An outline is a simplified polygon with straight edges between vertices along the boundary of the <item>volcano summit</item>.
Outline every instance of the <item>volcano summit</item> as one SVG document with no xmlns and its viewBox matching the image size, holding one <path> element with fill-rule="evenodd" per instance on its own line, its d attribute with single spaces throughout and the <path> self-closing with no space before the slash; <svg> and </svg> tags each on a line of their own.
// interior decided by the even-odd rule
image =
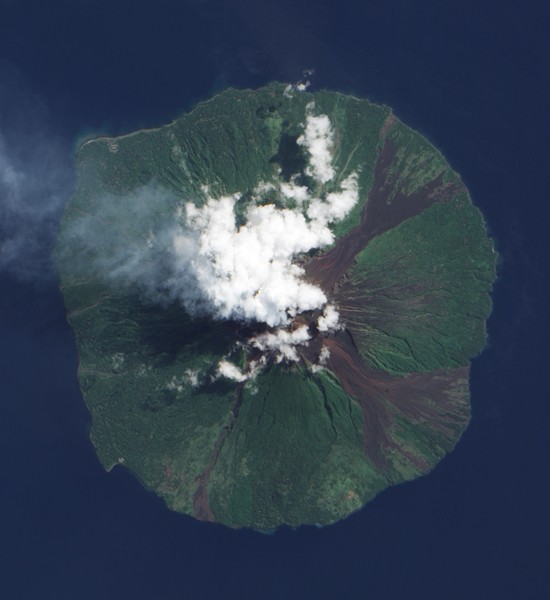
<svg viewBox="0 0 550 600">
<path fill-rule="evenodd" d="M 388 108 L 330 91 L 311 93 L 276 83 L 254 91 L 226 90 L 165 127 L 114 138 L 96 138 L 79 149 L 77 189 L 63 216 L 56 252 L 64 298 L 80 356 L 79 381 L 92 417 L 91 437 L 103 466 L 125 465 L 174 510 L 231 526 L 268 530 L 283 524 L 329 524 L 355 511 L 386 487 L 425 474 L 455 445 L 469 421 L 469 365 L 485 344 L 496 255 L 480 214 L 461 181 L 430 142 L 401 123 Z"/>
</svg>

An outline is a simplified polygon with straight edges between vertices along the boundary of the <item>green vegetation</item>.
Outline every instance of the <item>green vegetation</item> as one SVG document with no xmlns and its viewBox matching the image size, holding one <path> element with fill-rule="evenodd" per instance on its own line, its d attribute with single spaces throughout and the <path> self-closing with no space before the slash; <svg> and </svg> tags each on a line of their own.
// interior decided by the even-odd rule
<svg viewBox="0 0 550 600">
<path fill-rule="evenodd" d="M 437 204 L 376 238 L 358 255 L 347 282 L 340 294 L 340 307 L 361 353 L 371 366 L 392 373 L 399 374 L 463 366 L 483 348 L 485 337 L 485 320 L 491 311 L 491 302 L 487 292 L 495 276 L 494 263 L 486 258 L 492 254 L 492 246 L 486 235 L 479 212 L 472 204 L 465 193 L 444 204 Z"/>
<path fill-rule="evenodd" d="M 64 214 L 56 250 L 64 299 L 80 357 L 78 377 L 92 419 L 91 438 L 106 469 L 122 463 L 174 510 L 231 526 L 269 530 L 280 525 L 329 524 L 348 516 L 388 486 L 427 473 L 456 444 L 469 420 L 468 365 L 486 344 L 485 321 L 491 310 L 490 292 L 495 276 L 495 254 L 481 217 L 460 180 L 429 141 L 400 123 L 388 108 L 332 92 L 284 94 L 285 85 L 275 83 L 255 91 L 227 90 L 167 126 L 115 138 L 97 138 L 79 148 L 77 189 Z M 174 301 L 154 302 L 137 287 L 122 284 L 124 273 L 110 279 L 101 270 L 119 268 L 110 258 L 121 240 L 144 242 L 170 220 L 183 201 L 202 206 L 207 197 L 241 193 L 236 215 L 241 220 L 259 185 L 293 177 L 318 193 L 332 192 L 351 172 L 358 172 L 360 203 L 334 228 L 337 249 L 350 258 L 337 286 L 324 289 L 339 310 L 347 330 L 328 337 L 336 350 L 324 368 L 311 369 L 312 357 L 305 348 L 298 364 L 268 364 L 258 376 L 241 384 L 215 376 L 219 362 L 226 357 L 244 368 L 245 351 L 235 345 L 250 334 L 241 323 L 192 318 Z M 321 188 L 305 172 L 306 158 L 296 139 L 302 133 L 307 104 L 315 101 L 315 112 L 328 115 L 335 132 L 334 161 L 335 179 Z M 82 228 L 98 236 L 96 246 L 83 243 Z"/>
<path fill-rule="evenodd" d="M 314 375 L 304 368 L 273 368 L 258 378 L 258 383 L 246 387 L 236 424 L 223 447 L 210 480 L 209 495 L 213 512 L 222 522 L 236 526 L 251 520 L 257 528 L 268 529 L 282 522 L 295 526 L 304 523 L 328 523 L 345 516 L 386 485 L 384 479 L 365 461 L 362 445 L 363 417 L 358 404 L 344 393 L 339 385 L 324 371 Z"/>
</svg>

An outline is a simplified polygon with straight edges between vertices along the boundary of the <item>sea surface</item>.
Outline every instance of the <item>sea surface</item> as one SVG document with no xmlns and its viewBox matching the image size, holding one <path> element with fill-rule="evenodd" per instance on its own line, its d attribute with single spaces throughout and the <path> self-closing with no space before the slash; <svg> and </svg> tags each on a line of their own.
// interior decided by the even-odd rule
<svg viewBox="0 0 550 600">
<path fill-rule="evenodd" d="M 13 217 L 7 198 L 0 197 L 0 243 L 18 238 L 21 256 L 4 264 L 0 277 L 0 598 L 10 600 L 208 599 L 213 598 L 522 600 L 550 598 L 550 527 L 548 329 L 549 117 L 549 5 L 543 1 L 471 0 L 254 1 L 0 0 L 0 149 L 0 161 L 14 152 L 28 180 L 58 173 L 43 201 L 53 205 L 42 221 L 36 206 Z M 199 101 L 228 86 L 256 87 L 272 80 L 298 81 L 306 68 L 314 68 L 311 87 L 340 90 L 392 106 L 402 120 L 429 138 L 461 175 L 485 218 L 501 258 L 487 348 L 473 363 L 471 380 L 473 419 L 457 448 L 427 476 L 386 491 L 349 519 L 328 528 L 281 529 L 272 535 L 232 530 L 174 514 L 122 467 L 104 473 L 88 438 L 89 418 L 76 380 L 77 354 L 55 278 L 48 270 L 48 250 L 62 198 L 71 193 L 74 150 L 79 140 L 97 133 L 117 134 L 170 121 Z"/>
</svg>

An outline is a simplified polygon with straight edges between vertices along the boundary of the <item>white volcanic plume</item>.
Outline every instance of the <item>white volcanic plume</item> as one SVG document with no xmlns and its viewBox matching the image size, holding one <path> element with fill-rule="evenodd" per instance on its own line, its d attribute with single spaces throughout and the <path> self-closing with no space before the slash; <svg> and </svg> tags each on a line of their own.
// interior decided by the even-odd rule
<svg viewBox="0 0 550 600">
<path fill-rule="evenodd" d="M 296 185 L 294 181 L 258 186 L 259 191 L 296 202 L 296 208 L 279 208 L 273 203 L 251 204 L 246 212 L 244 224 L 237 226 L 235 210 L 239 195 L 208 199 L 201 208 L 190 202 L 184 205 L 179 215 L 180 226 L 172 239 L 174 274 L 171 284 L 177 291 L 177 297 L 190 313 L 201 309 L 215 318 L 262 322 L 275 329 L 247 340 L 250 346 L 266 354 L 271 354 L 277 362 L 299 360 L 297 347 L 309 343 L 310 334 L 307 326 L 290 327 L 293 318 L 302 312 L 324 309 L 316 325 L 323 335 L 339 327 L 339 316 L 335 307 L 327 303 L 327 298 L 321 289 L 305 280 L 303 269 L 295 263 L 296 257 L 312 249 L 323 247 L 335 241 L 329 225 L 343 219 L 358 201 L 358 183 L 356 173 L 351 173 L 334 192 L 313 196 L 308 187 Z M 335 175 L 333 165 L 334 131 L 327 115 L 314 115 L 314 104 L 308 104 L 304 131 L 297 141 L 306 151 L 309 159 L 306 171 L 321 186 L 333 180 Z M 226 360 L 219 364 L 218 375 L 242 382 L 258 371 L 249 365 L 248 372 L 243 372 Z"/>
<path fill-rule="evenodd" d="M 216 318 L 237 319 L 263 322 L 272 327 L 287 324 L 290 318 L 304 311 L 320 308 L 328 301 L 322 290 L 303 279 L 303 269 L 292 262 L 297 255 L 332 243 L 334 238 L 328 224 L 344 217 L 357 200 L 358 194 L 356 178 L 353 174 L 342 183 L 342 191 L 328 194 L 326 200 L 312 199 L 305 215 L 297 209 L 278 208 L 273 204 L 249 207 L 246 216 L 246 223 L 238 228 L 236 224 L 234 209 L 236 197 L 211 198 L 201 209 L 190 203 L 185 205 L 182 227 L 173 237 L 173 248 L 176 270 L 186 275 L 181 280 L 187 282 L 191 273 L 195 285 L 183 285 L 179 291 L 179 298 L 189 311 L 193 311 L 196 306 L 206 304 L 209 310 Z"/>
<path fill-rule="evenodd" d="M 173 235 L 172 243 L 175 271 L 171 285 L 176 286 L 178 299 L 191 312 L 201 308 L 216 318 L 263 322 L 271 327 L 286 326 L 293 317 L 302 312 L 322 308 L 328 300 L 320 288 L 305 281 L 303 269 L 294 263 L 295 257 L 312 249 L 323 247 L 335 241 L 329 225 L 344 218 L 358 201 L 357 175 L 353 172 L 340 184 L 340 189 L 327 194 L 324 198 L 311 196 L 306 187 L 282 182 L 268 189 L 269 193 L 297 200 L 298 208 L 279 208 L 273 203 L 249 206 L 243 226 L 236 225 L 235 207 L 239 195 L 208 199 L 200 209 L 192 203 L 185 204 L 180 215 L 180 229 Z M 309 170 L 320 183 L 328 183 L 335 175 L 331 164 L 334 133 L 327 115 L 314 116 L 312 103 L 307 108 L 305 131 L 298 141 L 309 153 Z M 334 328 L 339 320 L 333 307 L 329 317 L 325 314 L 319 324 L 324 332 Z"/>
<path fill-rule="evenodd" d="M 297 140 L 308 158 L 306 172 L 316 181 L 312 189 L 298 182 L 298 173 L 288 183 L 276 178 L 267 183 L 260 183 L 255 191 L 256 196 L 237 222 L 236 209 L 240 194 L 215 198 L 204 187 L 205 201 L 199 208 L 193 202 L 179 203 L 175 223 L 151 233 L 144 248 L 121 246 L 119 250 L 102 256 L 101 270 L 110 277 L 128 285 L 138 284 L 158 300 L 178 300 L 191 315 L 204 315 L 217 319 L 229 319 L 266 324 L 271 330 L 248 340 L 248 346 L 279 361 L 298 361 L 297 347 L 308 343 L 310 336 L 307 325 L 292 322 L 303 311 L 322 311 L 317 323 L 317 330 L 323 335 L 338 328 L 338 312 L 320 288 L 305 280 L 304 271 L 296 262 L 297 258 L 311 250 L 327 246 L 335 241 L 330 225 L 343 219 L 357 203 L 359 195 L 357 173 L 352 173 L 336 185 L 333 165 L 334 131 L 328 116 L 314 114 L 314 104 L 307 105 L 303 134 Z M 241 381 L 251 377 L 263 363 L 241 370 L 227 361 L 221 361 L 217 375 Z M 130 201 L 134 214 L 142 204 L 137 197 Z M 80 230 L 91 236 L 87 223 L 81 223 Z M 153 203 L 151 194 L 144 206 L 150 207 Z"/>
<path fill-rule="evenodd" d="M 330 241 L 332 235 L 326 226 L 313 227 L 300 212 L 287 209 L 277 209 L 274 205 L 254 206 L 247 212 L 247 224 L 236 227 L 234 210 L 235 198 L 225 197 L 217 200 L 211 199 L 200 210 L 190 203 L 185 206 L 185 227 L 173 240 L 176 264 L 186 271 L 191 270 L 197 285 L 191 290 L 186 286 L 180 290 L 180 298 L 185 306 L 192 309 L 198 291 L 201 300 L 207 301 L 216 317 L 266 322 L 270 327 L 288 323 L 288 318 L 306 310 L 313 310 L 327 302 L 322 290 L 302 280 L 302 269 L 292 263 L 293 256 Z"/>
<path fill-rule="evenodd" d="M 339 189 L 323 195 L 312 196 L 307 187 L 285 182 L 261 186 L 264 192 L 295 201 L 297 208 L 279 208 L 273 203 L 252 204 L 247 210 L 244 224 L 237 226 L 235 212 L 238 195 L 208 199 L 202 207 L 186 202 L 179 214 L 179 228 L 172 237 L 174 275 L 171 282 L 181 303 L 192 313 L 198 310 L 205 311 L 215 318 L 262 322 L 275 329 L 247 340 L 250 346 L 273 356 L 277 362 L 299 360 L 297 347 L 308 343 L 310 335 L 306 324 L 292 329 L 288 327 L 294 317 L 302 312 L 324 309 L 316 324 L 323 335 L 339 327 L 339 316 L 335 307 L 327 303 L 327 298 L 321 289 L 305 280 L 303 269 L 294 262 L 296 257 L 312 249 L 323 247 L 335 241 L 329 225 L 343 219 L 358 201 L 357 173 L 353 173 L 340 183 Z M 314 115 L 314 106 L 311 102 L 307 107 L 304 131 L 297 141 L 307 151 L 309 161 L 306 171 L 321 186 L 333 180 L 335 173 L 332 163 L 334 143 L 334 131 L 327 115 Z M 248 373 L 244 373 L 225 359 L 219 364 L 218 375 L 242 382 L 257 370 L 249 367 Z"/>
</svg>

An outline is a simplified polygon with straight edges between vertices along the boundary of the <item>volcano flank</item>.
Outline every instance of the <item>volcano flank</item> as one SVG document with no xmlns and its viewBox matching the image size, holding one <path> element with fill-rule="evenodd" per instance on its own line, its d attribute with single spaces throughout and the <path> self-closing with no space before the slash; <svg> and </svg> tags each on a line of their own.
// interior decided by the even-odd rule
<svg viewBox="0 0 550 600">
<path fill-rule="evenodd" d="M 91 438 L 106 469 L 122 463 L 174 510 L 230 526 L 269 530 L 281 525 L 330 524 L 358 509 L 386 487 L 428 473 L 456 444 L 470 419 L 469 367 L 486 342 L 485 320 L 490 315 L 496 256 L 482 217 L 461 180 L 430 142 L 400 122 L 389 108 L 333 92 L 308 93 L 297 87 L 274 83 L 257 90 L 226 90 L 168 125 L 115 138 L 95 138 L 79 148 L 77 189 L 63 216 L 56 252 L 68 319 L 74 331 L 80 359 L 78 378 L 92 418 Z"/>
</svg>

